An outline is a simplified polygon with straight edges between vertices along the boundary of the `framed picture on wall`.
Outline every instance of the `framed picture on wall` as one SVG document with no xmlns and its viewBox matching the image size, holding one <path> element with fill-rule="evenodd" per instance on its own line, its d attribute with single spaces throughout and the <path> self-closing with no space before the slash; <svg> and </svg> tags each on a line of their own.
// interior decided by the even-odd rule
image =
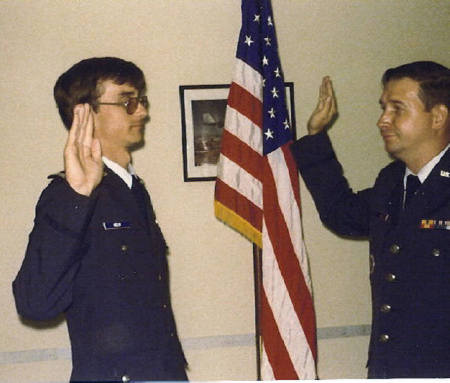
<svg viewBox="0 0 450 383">
<path fill-rule="evenodd" d="M 215 85 L 183 85 L 179 87 L 181 110 L 182 134 L 183 172 L 185 182 L 200 181 L 215 181 L 217 173 L 217 165 L 219 158 L 221 146 L 221 141 L 224 125 L 226 108 L 229 89 L 229 84 L 219 84 Z M 285 82 L 286 101 L 290 118 L 292 131 L 295 139 L 294 85 L 292 82 Z"/>
</svg>

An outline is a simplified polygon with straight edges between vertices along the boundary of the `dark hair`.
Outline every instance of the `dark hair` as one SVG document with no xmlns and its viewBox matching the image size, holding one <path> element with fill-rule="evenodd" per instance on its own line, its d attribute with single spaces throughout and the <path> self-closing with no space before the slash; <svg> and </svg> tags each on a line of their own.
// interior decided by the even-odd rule
<svg viewBox="0 0 450 383">
<path fill-rule="evenodd" d="M 66 128 L 70 129 L 73 119 L 73 109 L 77 104 L 84 103 L 89 103 L 97 111 L 95 102 L 101 95 L 101 84 L 107 80 L 111 80 L 118 85 L 129 84 L 134 87 L 141 93 L 146 88 L 145 79 L 142 71 L 134 63 L 113 57 L 104 57 L 100 58 L 91 58 L 83 60 L 74 65 L 59 77 L 54 87 L 54 97 L 62 120 Z"/>
<path fill-rule="evenodd" d="M 388 69 L 384 74 L 382 78 L 382 83 L 384 87 L 389 81 L 407 77 L 419 83 L 419 97 L 422 101 L 425 107 L 426 111 L 430 111 L 435 105 L 442 104 L 446 106 L 450 111 L 450 70 L 446 67 L 440 64 L 430 61 L 418 61 Z"/>
</svg>

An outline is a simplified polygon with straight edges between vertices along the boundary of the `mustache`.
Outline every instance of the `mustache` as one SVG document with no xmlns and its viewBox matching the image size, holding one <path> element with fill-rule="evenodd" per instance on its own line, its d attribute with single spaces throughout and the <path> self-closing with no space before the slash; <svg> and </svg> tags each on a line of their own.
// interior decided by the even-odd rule
<svg viewBox="0 0 450 383">
<path fill-rule="evenodd" d="M 134 123 L 130 124 L 133 126 L 140 126 L 145 127 L 145 126 L 149 121 L 150 123 L 150 117 L 146 117 L 144 118 L 139 120 Z"/>
</svg>

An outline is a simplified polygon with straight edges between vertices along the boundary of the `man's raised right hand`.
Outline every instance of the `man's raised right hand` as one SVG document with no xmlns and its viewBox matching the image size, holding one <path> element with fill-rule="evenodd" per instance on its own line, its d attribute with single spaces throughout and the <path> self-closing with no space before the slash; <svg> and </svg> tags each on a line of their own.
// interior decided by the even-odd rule
<svg viewBox="0 0 450 383">
<path fill-rule="evenodd" d="M 93 112 L 89 104 L 80 104 L 75 106 L 73 121 L 64 150 L 64 163 L 66 179 L 70 186 L 78 193 L 88 197 L 100 182 L 103 176 L 103 164 L 101 156 L 101 148 L 99 140 L 94 137 L 94 128 Z"/>
<path fill-rule="evenodd" d="M 332 121 L 337 114 L 337 110 L 336 101 L 331 80 L 327 75 L 322 81 L 319 92 L 319 98 L 318 103 L 309 120 L 307 124 L 308 133 L 312 135 L 316 134 L 324 130 Z"/>
</svg>

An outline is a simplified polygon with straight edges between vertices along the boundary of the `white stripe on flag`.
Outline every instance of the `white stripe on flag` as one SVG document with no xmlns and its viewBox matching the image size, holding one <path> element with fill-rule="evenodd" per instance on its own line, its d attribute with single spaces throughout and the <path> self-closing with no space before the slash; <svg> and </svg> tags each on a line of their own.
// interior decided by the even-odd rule
<svg viewBox="0 0 450 383">
<path fill-rule="evenodd" d="M 261 189 L 262 191 L 262 185 L 260 181 L 255 178 L 249 173 L 225 156 L 222 153 L 219 159 L 218 173 L 221 173 L 217 175 L 223 182 L 244 196 L 260 209 L 263 207 Z"/>
<path fill-rule="evenodd" d="M 263 149 L 262 133 L 261 128 L 254 124 L 246 117 L 234 109 L 227 105 L 226 112 L 226 130 L 234 135 L 249 146 L 256 152 L 262 155 Z"/>
<path fill-rule="evenodd" d="M 268 359 L 267 354 L 265 350 L 264 344 L 263 343 L 261 359 L 260 365 L 261 363 L 260 371 L 261 369 L 261 377 L 265 380 L 276 380 L 273 371 L 270 361 Z"/>
<path fill-rule="evenodd" d="M 263 224 L 263 259 L 262 266 L 263 286 L 278 329 L 297 373 L 299 379 L 315 379 L 315 362 L 306 337 L 291 300 L 279 268 L 277 260 L 269 237 L 267 232 L 267 228 L 264 219 Z"/>
<path fill-rule="evenodd" d="M 263 98 L 262 93 L 263 95 L 262 77 L 260 73 L 255 70 L 250 66 L 240 59 L 237 58 L 235 64 L 235 71 L 233 77 L 233 81 L 246 90 L 262 102 Z"/>
</svg>

